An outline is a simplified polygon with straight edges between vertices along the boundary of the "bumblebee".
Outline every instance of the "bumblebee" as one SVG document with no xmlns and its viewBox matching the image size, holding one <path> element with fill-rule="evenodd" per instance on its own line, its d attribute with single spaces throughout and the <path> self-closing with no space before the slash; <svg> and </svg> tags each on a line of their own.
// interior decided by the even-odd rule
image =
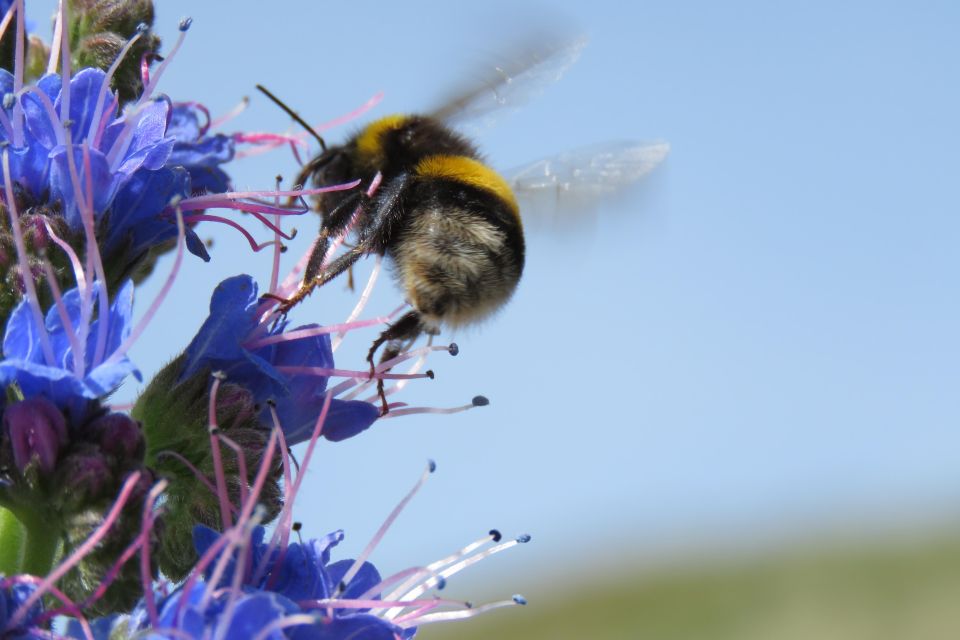
<svg viewBox="0 0 960 640">
<path fill-rule="evenodd" d="M 389 256 L 412 310 L 387 327 L 373 343 L 367 357 L 373 374 L 375 353 L 387 342 L 381 362 L 393 357 L 425 332 L 436 333 L 444 326 L 458 327 L 482 321 L 506 303 L 515 291 L 523 271 L 525 255 L 524 236 L 515 186 L 541 192 L 546 188 L 569 192 L 578 183 L 594 188 L 631 181 L 662 160 L 646 146 L 615 145 L 536 162 L 515 172 L 514 184 L 485 163 L 474 144 L 449 125 L 464 116 L 474 120 L 506 107 L 515 106 L 518 88 L 527 96 L 547 82 L 554 82 L 579 54 L 582 40 L 540 50 L 534 55 L 513 55 L 514 67 L 498 67 L 493 78 L 455 97 L 431 115 L 390 115 L 368 124 L 340 146 L 328 147 L 303 119 L 261 85 L 259 89 L 317 137 L 323 151 L 304 166 L 296 181 L 322 186 L 360 180 L 362 190 L 329 192 L 317 200 L 322 219 L 319 238 L 309 259 L 300 290 L 280 307 L 285 313 L 315 289 L 344 272 L 365 254 Z M 357 211 L 354 247 L 324 265 L 331 239 L 346 231 Z M 628 152 L 644 149 L 642 171 Z M 377 384 L 384 414 L 388 409 L 381 379 Z M 375 190 L 365 191 L 379 179 Z"/>
</svg>

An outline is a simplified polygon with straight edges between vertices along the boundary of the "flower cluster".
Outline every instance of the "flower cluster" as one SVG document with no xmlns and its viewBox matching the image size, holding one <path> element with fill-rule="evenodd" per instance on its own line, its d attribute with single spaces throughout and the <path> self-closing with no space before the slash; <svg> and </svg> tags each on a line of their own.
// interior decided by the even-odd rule
<svg viewBox="0 0 960 640">
<path fill-rule="evenodd" d="M 356 188 L 359 182 L 305 189 L 235 192 L 228 171 L 239 143 L 262 149 L 301 141 L 287 135 L 222 133 L 201 102 L 172 100 L 156 90 L 191 25 L 186 19 L 172 48 L 161 57 L 150 0 L 79 0 L 60 3 L 51 43 L 27 34 L 24 0 L 4 0 L 0 2 L 0 325 L 3 334 L 0 386 L 0 633 L 11 638 L 56 638 L 58 628 L 77 638 L 192 637 L 386 640 L 411 638 L 422 624 L 469 617 L 493 608 L 523 604 L 521 596 L 479 607 L 435 595 L 449 577 L 484 558 L 529 539 L 503 540 L 496 530 L 435 563 L 383 577 L 368 559 L 401 510 L 434 469 L 432 462 L 357 559 L 333 559 L 343 531 L 305 542 L 292 542 L 295 503 L 316 445 L 357 437 L 384 419 L 373 386 L 389 381 L 383 397 L 395 394 L 412 380 L 433 377 L 422 369 L 431 352 L 457 353 L 457 345 L 424 345 L 397 353 L 371 370 L 337 368 L 333 354 L 346 334 L 390 322 L 404 307 L 385 317 L 358 319 L 381 266 L 379 261 L 355 311 L 340 325 L 292 324 L 278 304 L 295 292 L 312 252 L 307 252 L 284 280 L 279 275 L 285 216 L 303 214 L 307 196 Z M 145 387 L 130 408 L 111 405 L 111 396 L 129 380 L 144 381 L 129 351 L 151 328 L 151 320 L 176 282 L 186 252 L 213 259 L 197 232 L 199 224 L 223 223 L 243 233 L 254 251 L 273 248 L 272 271 L 266 287 L 246 273 L 226 279 L 211 293 L 209 313 L 192 340 Z M 159 255 L 174 251 L 173 265 L 156 298 L 134 315 L 135 290 L 153 271 Z M 484 403 L 482 398 L 464 406 L 441 409 L 390 404 L 390 416 L 461 411 Z M 289 448 L 299 443 L 307 449 L 298 463 Z M 330 242 L 330 254 L 345 242 L 343 235 Z M 243 211 L 251 229 L 229 214 Z"/>
</svg>

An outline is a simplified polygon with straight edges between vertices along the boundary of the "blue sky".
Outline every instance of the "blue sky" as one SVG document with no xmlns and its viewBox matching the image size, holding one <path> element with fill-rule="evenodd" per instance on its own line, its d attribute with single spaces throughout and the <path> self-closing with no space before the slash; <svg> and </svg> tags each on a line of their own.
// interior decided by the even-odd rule
<svg viewBox="0 0 960 640">
<path fill-rule="evenodd" d="M 547 4 L 406 2 L 385 7 L 370 3 L 273 2 L 193 3 L 160 0 L 157 27 L 170 47 L 179 17 L 192 14 L 194 27 L 161 87 L 176 100 L 200 100 L 220 114 L 249 94 L 254 104 L 226 130 L 284 130 L 289 119 L 253 91 L 264 82 L 314 123 L 343 114 L 382 90 L 386 96 L 373 115 L 430 109 L 450 89 L 513 39 L 555 19 L 592 37 L 580 61 L 561 82 L 478 141 L 493 165 L 507 167 L 582 144 L 615 139 L 667 140 L 673 147 L 668 161 L 641 185 L 600 208 L 577 235 L 529 234 L 527 271 L 513 302 L 484 327 L 455 335 L 462 355 L 431 361 L 439 379 L 413 388 L 408 399 L 435 405 L 456 405 L 481 392 L 492 405 L 467 414 L 385 421 L 364 437 L 320 450 L 298 510 L 308 535 L 345 527 L 348 549 L 359 550 L 429 457 L 438 460 L 439 470 L 377 553 L 388 568 L 423 563 L 496 526 L 511 534 L 531 532 L 535 541 L 511 561 L 536 570 L 520 580 L 503 560 L 482 579 L 528 583 L 545 567 L 587 565 L 597 553 L 643 553 L 680 540 L 740 539 L 746 545 L 765 532 L 814 532 L 832 523 L 899 522 L 955 514 L 960 485 L 957 385 L 960 380 L 958 217 L 960 11 L 954 3 L 642 3 L 592 2 Z M 212 264 L 191 263 L 161 320 L 133 354 L 147 373 L 171 358 L 200 325 L 213 284 L 244 269 L 266 280 L 269 259 L 250 256 L 238 236 L 209 228 L 215 240 Z M 290 177 L 297 171 L 289 153 L 280 151 L 233 165 L 237 186 L 268 188 L 277 172 Z M 299 312 L 298 321 L 338 322 L 353 303 L 336 282 Z M 342 352 L 341 365 L 359 365 L 370 337 L 359 333 Z M 400 294 L 383 279 L 371 311 L 395 308 Z M 300 222 L 302 241 L 315 228 L 313 220 Z M 328 135 L 335 142 L 352 131 L 349 127 Z M 158 283 L 138 294 L 149 301 Z"/>
</svg>

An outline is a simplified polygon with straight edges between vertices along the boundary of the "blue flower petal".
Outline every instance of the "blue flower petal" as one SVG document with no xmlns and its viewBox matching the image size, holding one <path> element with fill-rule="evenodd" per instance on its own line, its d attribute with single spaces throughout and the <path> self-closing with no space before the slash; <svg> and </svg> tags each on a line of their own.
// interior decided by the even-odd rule
<svg viewBox="0 0 960 640">
<path fill-rule="evenodd" d="M 91 124 L 102 87 L 106 81 L 106 75 L 103 70 L 91 68 L 84 68 L 71 78 L 69 89 L 70 93 L 70 106 L 69 119 L 71 123 L 70 129 L 73 142 L 77 143 L 86 137 L 88 132 L 92 130 Z M 102 107 L 101 114 L 109 113 L 111 117 L 116 115 L 115 109 L 111 111 L 112 94 L 109 90 L 104 93 L 101 103 Z M 63 97 L 61 93 L 53 104 L 59 114 Z"/>
<path fill-rule="evenodd" d="M 185 380 L 213 362 L 233 361 L 245 359 L 244 350 L 240 342 L 247 337 L 257 325 L 257 320 L 254 316 L 258 299 L 258 289 L 253 277 L 244 274 L 228 278 L 219 284 L 212 295 L 210 305 L 210 314 L 186 350 L 184 365 L 180 379 Z"/>
<path fill-rule="evenodd" d="M 401 632 L 400 628 L 372 615 L 364 614 L 357 614 L 348 616 L 320 620 L 312 625 L 291 627 L 287 631 L 287 637 L 293 640 L 395 640 L 395 634 Z"/>
<path fill-rule="evenodd" d="M 355 599 L 365 594 L 368 590 L 381 582 L 382 578 L 373 564 L 365 561 L 346 587 L 340 597 L 347 599 Z M 326 566 L 331 583 L 339 585 L 346 573 L 353 564 L 355 560 L 342 560 Z M 358 608 L 357 612 L 366 611 Z"/>
<path fill-rule="evenodd" d="M 50 159 L 51 165 L 50 180 L 52 197 L 66 204 L 64 214 L 70 227 L 76 230 L 82 229 L 82 221 L 80 214 L 79 196 L 85 198 L 88 184 L 93 197 L 93 209 L 95 216 L 99 217 L 106 209 L 116 194 L 120 182 L 112 171 L 105 155 L 94 149 L 88 149 L 86 154 L 81 147 L 73 147 L 74 166 L 79 183 L 80 193 L 76 193 L 66 147 L 57 147 L 51 152 Z M 85 156 L 89 154 L 90 176 L 88 181 Z"/>
</svg>

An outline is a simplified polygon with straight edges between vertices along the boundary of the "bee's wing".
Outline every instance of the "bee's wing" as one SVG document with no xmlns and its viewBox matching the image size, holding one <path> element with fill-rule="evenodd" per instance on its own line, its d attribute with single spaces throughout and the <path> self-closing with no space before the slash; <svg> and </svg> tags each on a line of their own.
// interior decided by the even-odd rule
<svg viewBox="0 0 960 640">
<path fill-rule="evenodd" d="M 431 115 L 472 136 L 493 124 L 496 119 L 515 110 L 544 91 L 546 87 L 557 81 L 576 62 L 587 42 L 586 36 L 574 39 L 546 38 L 528 39 L 526 45 L 507 52 L 500 61 L 467 88 L 456 93 Z"/>
<path fill-rule="evenodd" d="M 545 158 L 503 173 L 518 198 L 553 199 L 560 208 L 569 205 L 578 206 L 612 194 L 645 176 L 664 160 L 670 148 L 668 143 L 642 143 L 626 141 L 619 141 L 592 145 L 564 152 L 551 157 Z"/>
</svg>

